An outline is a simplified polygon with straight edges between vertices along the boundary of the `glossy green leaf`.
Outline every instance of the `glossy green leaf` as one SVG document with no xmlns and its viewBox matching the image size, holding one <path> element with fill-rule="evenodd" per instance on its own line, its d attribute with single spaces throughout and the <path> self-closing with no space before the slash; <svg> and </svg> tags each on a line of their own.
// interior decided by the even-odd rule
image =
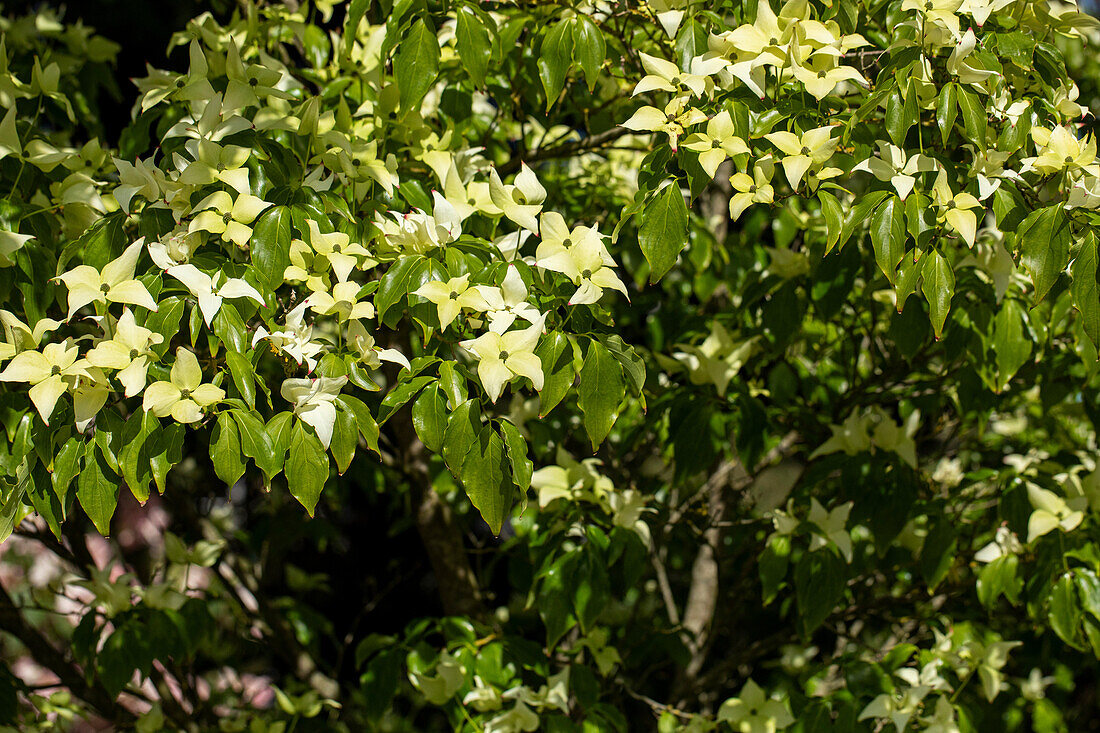
<svg viewBox="0 0 1100 733">
<path fill-rule="evenodd" d="M 675 263 L 680 253 L 687 244 L 688 232 L 686 203 L 678 185 L 673 181 L 653 197 L 642 210 L 638 238 L 642 252 L 650 266 L 650 283 L 656 282 L 662 278 Z"/>
<path fill-rule="evenodd" d="M 1033 298 L 1035 302 L 1042 301 L 1068 264 L 1072 230 L 1061 204 L 1056 204 L 1035 211 L 1028 215 L 1020 225 L 1017 236 L 1017 244 L 1020 254 L 1020 261 L 1031 276 L 1035 288 Z"/>
<path fill-rule="evenodd" d="M 598 341 L 590 341 L 579 376 L 578 403 L 584 417 L 584 425 L 594 450 L 603 442 L 618 417 L 620 405 L 625 395 L 625 386 L 622 367 L 606 347 Z"/>
<path fill-rule="evenodd" d="M 921 289 L 929 305 L 929 316 L 937 340 L 941 337 L 944 325 L 949 311 L 952 298 L 954 294 L 955 282 L 954 272 L 949 262 L 935 250 L 931 250 L 924 255 L 921 269 L 922 281 Z"/>
<path fill-rule="evenodd" d="M 400 42 L 394 61 L 394 74 L 398 84 L 400 108 L 405 111 L 418 109 L 421 101 L 434 83 L 439 73 L 440 50 L 435 31 L 422 19 L 418 19 L 414 24 L 406 37 Z"/>
<path fill-rule="evenodd" d="M 292 430 L 288 455 L 284 469 L 290 493 L 299 501 L 309 514 L 313 516 L 316 505 L 329 474 L 329 460 L 319 439 L 305 428 L 304 423 L 296 421 Z"/>
</svg>

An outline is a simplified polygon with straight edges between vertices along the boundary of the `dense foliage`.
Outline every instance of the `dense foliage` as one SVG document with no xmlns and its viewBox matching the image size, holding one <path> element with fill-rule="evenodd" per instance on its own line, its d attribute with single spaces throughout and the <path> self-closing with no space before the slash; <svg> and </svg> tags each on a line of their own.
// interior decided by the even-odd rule
<svg viewBox="0 0 1100 733">
<path fill-rule="evenodd" d="M 1090 107 L 1100 103 L 1096 23 L 1069 4 L 1045 0 L 767 0 L 565 2 L 242 0 L 229 14 L 218 4 L 171 36 L 168 60 L 128 83 L 114 78 L 119 43 L 51 11 L 0 19 L 0 416 L 8 440 L 0 446 L 0 723 L 13 730 L 215 730 L 714 731 L 1078 731 L 1092 726 L 1100 637 L 1100 463 L 1097 459 L 1100 171 Z M 132 102 L 132 121 L 117 139 L 106 139 L 103 109 Z"/>
</svg>

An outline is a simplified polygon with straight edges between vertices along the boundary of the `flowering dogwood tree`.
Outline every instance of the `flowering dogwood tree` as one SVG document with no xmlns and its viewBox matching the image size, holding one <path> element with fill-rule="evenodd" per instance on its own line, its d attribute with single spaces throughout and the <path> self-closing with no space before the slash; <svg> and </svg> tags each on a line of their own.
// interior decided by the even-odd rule
<svg viewBox="0 0 1100 733">
<path fill-rule="evenodd" d="M 133 83 L 115 83 L 111 66 L 120 44 L 50 11 L 0 19 L 0 416 L 8 439 L 0 449 L 0 723 L 14 729 L 252 730 L 675 731 L 1063 731 L 1089 726 L 1100 643 L 1100 477 L 1098 454 L 1100 169 L 1090 108 L 1100 105 L 1097 22 L 1056 0 L 763 0 L 575 2 L 244 0 L 194 18 Z M 123 90 L 133 105 L 126 130 L 110 140 L 100 118 Z"/>
</svg>

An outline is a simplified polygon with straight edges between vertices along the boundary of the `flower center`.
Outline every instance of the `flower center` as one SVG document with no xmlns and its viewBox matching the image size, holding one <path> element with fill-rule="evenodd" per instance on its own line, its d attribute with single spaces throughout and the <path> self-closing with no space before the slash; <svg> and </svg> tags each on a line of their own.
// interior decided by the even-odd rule
<svg viewBox="0 0 1100 733">
<path fill-rule="evenodd" d="M 757 191 L 757 186 L 754 184 L 749 187 L 748 192 L 751 194 L 755 194 Z"/>
<path fill-rule="evenodd" d="M 56 376 L 61 374 L 62 370 L 60 366 L 54 365 L 51 370 L 51 376 Z"/>
<path fill-rule="evenodd" d="M 675 86 L 677 86 L 681 84 L 681 78 L 677 76 L 670 80 L 671 84 Z"/>
<path fill-rule="evenodd" d="M 355 167 L 358 167 L 362 165 L 362 161 L 359 159 L 354 159 L 352 162 Z"/>
<path fill-rule="evenodd" d="M 337 244 L 334 244 L 332 248 L 333 252 L 338 254 L 341 253 L 341 246 Z"/>
<path fill-rule="evenodd" d="M 513 197 L 514 201 L 521 205 L 526 205 L 528 202 L 527 197 L 521 192 L 517 190 L 513 193 Z"/>
<path fill-rule="evenodd" d="M 467 204 L 470 206 L 476 206 L 476 200 L 472 197 L 467 200 Z"/>
<path fill-rule="evenodd" d="M 506 351 L 501 351 L 498 355 L 498 359 L 501 361 L 506 361 L 509 357 L 509 353 Z"/>
<path fill-rule="evenodd" d="M 180 399 L 190 399 L 191 395 L 191 390 L 187 389 L 180 389 Z"/>
<path fill-rule="evenodd" d="M 230 221 L 232 217 L 231 212 L 226 212 L 222 217 L 222 219 L 223 223 L 228 224 Z"/>
<path fill-rule="evenodd" d="M 948 202 L 946 206 L 948 210 L 950 210 L 956 208 L 956 201 L 952 200 Z"/>
<path fill-rule="evenodd" d="M 930 11 L 933 10 L 934 4 L 930 1 L 925 3 L 924 7 L 926 11 Z"/>
<path fill-rule="evenodd" d="M 459 293 L 456 293 L 458 292 L 452 290 L 448 296 L 450 300 L 455 300 L 459 297 Z"/>
<path fill-rule="evenodd" d="M 249 85 L 254 88 L 259 85 L 258 84 L 258 79 L 254 77 L 249 79 Z"/>
<path fill-rule="evenodd" d="M 827 76 L 827 72 L 823 70 L 818 72 L 818 78 L 823 79 Z"/>
<path fill-rule="evenodd" d="M 713 140 L 711 145 L 712 149 L 716 149 L 720 148 L 721 144 L 722 143 L 718 140 Z"/>
<path fill-rule="evenodd" d="M 111 288 L 109 284 L 105 283 L 103 283 L 100 287 L 101 292 L 105 294 L 109 292 Z"/>
<path fill-rule="evenodd" d="M 562 245 L 564 249 L 570 249 L 573 244 L 570 238 L 567 238 L 562 241 Z"/>
<path fill-rule="evenodd" d="M 129 353 L 129 357 L 132 361 L 140 356 L 140 354 L 139 350 L 135 349 L 131 349 Z"/>
<path fill-rule="evenodd" d="M 175 86 L 180 89 L 181 89 L 186 85 L 186 81 L 185 79 L 181 77 L 181 78 L 177 79 L 175 83 Z"/>
<path fill-rule="evenodd" d="M 812 153 L 811 152 L 809 148 L 805 146 L 803 146 L 800 151 L 800 155 L 804 156 L 808 156 Z"/>
<path fill-rule="evenodd" d="M 592 273 L 590 269 L 586 269 L 581 272 L 581 275 L 583 279 L 587 279 L 591 278 Z"/>
<path fill-rule="evenodd" d="M 1073 158 L 1072 157 L 1067 155 L 1064 160 L 1065 164 L 1069 164 L 1073 162 Z"/>
<path fill-rule="evenodd" d="M 779 41 L 776 37 L 771 37 L 769 40 L 769 45 L 778 45 Z"/>
</svg>

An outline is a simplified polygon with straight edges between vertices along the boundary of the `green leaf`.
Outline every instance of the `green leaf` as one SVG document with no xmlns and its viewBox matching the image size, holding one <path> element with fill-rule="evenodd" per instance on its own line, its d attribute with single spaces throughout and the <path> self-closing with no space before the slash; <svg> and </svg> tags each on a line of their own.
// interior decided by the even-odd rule
<svg viewBox="0 0 1100 733">
<path fill-rule="evenodd" d="M 162 343 L 152 346 L 152 351 L 161 357 L 169 350 L 172 338 L 180 331 L 180 324 L 184 310 L 184 299 L 172 297 L 160 301 L 156 312 L 149 313 L 143 326 L 164 337 Z"/>
<path fill-rule="evenodd" d="M 892 194 L 887 191 L 873 191 L 859 197 L 846 218 L 837 242 L 837 248 L 843 248 L 847 242 L 858 228 L 862 227 L 866 221 L 867 222 L 875 208 L 884 200 Z"/>
<path fill-rule="evenodd" d="M 330 451 L 336 462 L 338 473 L 342 476 L 350 465 L 355 453 L 360 435 L 355 414 L 341 405 L 337 408 L 330 445 Z"/>
<path fill-rule="evenodd" d="M 540 404 L 539 413 L 540 417 L 545 417 L 561 400 L 573 385 L 575 380 L 575 374 L 571 344 L 567 336 L 559 331 L 552 331 L 542 338 L 535 352 L 541 361 L 544 377 L 543 389 L 539 393 Z"/>
<path fill-rule="evenodd" d="M 77 498 L 80 504 L 93 523 L 99 533 L 104 536 L 109 536 L 111 519 L 117 506 L 119 487 L 117 478 L 106 465 L 94 442 L 85 444 L 85 458 L 84 467 L 78 478 Z"/>
<path fill-rule="evenodd" d="M 580 381 L 578 393 L 578 402 L 584 418 L 584 425 L 594 450 L 603 442 L 617 418 L 619 407 L 625 395 L 625 386 L 622 367 L 606 347 L 594 340 L 589 343 L 588 350 L 580 374 Z"/>
<path fill-rule="evenodd" d="M 1071 227 L 1061 204 L 1056 204 L 1030 213 L 1020 225 L 1017 235 L 1017 244 L 1020 254 L 1020 260 L 1031 276 L 1035 290 L 1033 297 L 1034 302 L 1039 302 L 1044 298 L 1068 264 L 1071 235 Z"/>
<path fill-rule="evenodd" d="M 976 585 L 979 601 L 985 608 L 990 609 L 1000 596 L 1004 595 L 1011 602 L 1015 604 L 1022 586 L 1022 580 L 1017 577 L 1018 559 L 1015 555 L 1007 555 L 996 559 L 984 566 L 979 573 Z"/>
<path fill-rule="evenodd" d="M 941 337 L 945 321 L 950 309 L 950 305 L 954 292 L 955 280 L 953 270 L 949 262 L 934 249 L 925 254 L 921 272 L 923 280 L 921 289 L 929 304 L 929 315 L 937 341 Z"/>
<path fill-rule="evenodd" d="M 279 453 L 264 423 L 255 413 L 242 410 L 231 410 L 230 413 L 236 422 L 239 430 L 238 434 L 242 452 L 254 461 L 256 465 L 265 475 L 268 483 L 282 470 L 285 451 Z"/>
<path fill-rule="evenodd" d="M 1100 294 L 1097 277 L 1098 268 L 1097 245 L 1095 234 L 1090 231 L 1085 235 L 1072 267 L 1072 277 L 1071 292 L 1074 305 L 1080 314 L 1083 330 L 1094 346 L 1100 349 Z"/>
<path fill-rule="evenodd" d="M 291 210 L 285 206 L 275 206 L 262 213 L 254 226 L 250 244 L 251 260 L 255 271 L 268 292 L 274 292 L 282 285 L 284 271 L 290 263 L 289 253 L 292 236 L 291 224 L 292 220 Z"/>
<path fill-rule="evenodd" d="M 417 376 L 405 381 L 399 381 L 384 397 L 379 408 L 378 421 L 383 423 L 420 392 L 427 384 L 437 379 L 431 376 Z"/>
<path fill-rule="evenodd" d="M 475 399 L 462 403 L 451 412 L 444 435 L 442 454 L 446 464 L 456 478 L 461 478 L 462 466 L 466 456 L 469 452 L 481 431 L 480 412 L 480 403 Z"/>
<path fill-rule="evenodd" d="M 171 468 L 182 460 L 182 450 L 184 439 L 184 428 L 179 424 L 174 422 L 165 427 L 160 427 L 156 432 L 155 439 L 149 442 L 147 446 L 149 454 L 150 468 L 159 493 L 163 494 L 166 487 L 166 478 Z"/>
<path fill-rule="evenodd" d="M 400 107 L 404 112 L 419 108 L 420 102 L 434 83 L 439 73 L 440 50 L 435 31 L 422 19 L 418 19 L 406 37 L 400 43 L 394 61 L 394 73 L 398 86 Z"/>
<path fill-rule="evenodd" d="M 301 421 L 295 421 L 290 442 L 289 451 L 284 470 L 290 492 L 303 506 L 311 517 L 325 483 L 329 476 L 329 460 L 319 439 L 307 430 Z"/>
<path fill-rule="evenodd" d="M 897 266 L 905 255 L 906 236 L 904 207 L 899 198 L 892 195 L 875 210 L 871 220 L 870 234 L 877 263 L 891 284 L 895 283 Z"/>
<path fill-rule="evenodd" d="M 244 354 L 228 349 L 225 353 L 225 359 L 235 385 L 242 398 L 250 409 L 255 409 L 256 387 L 255 372 L 251 362 Z"/>
<path fill-rule="evenodd" d="M 462 484 L 471 502 L 478 510 L 494 535 L 499 535 L 505 516 L 511 507 L 515 489 L 511 481 L 505 459 L 503 441 L 497 433 L 487 426 L 481 428 L 462 463 L 461 472 Z"/>
<path fill-rule="evenodd" d="M 439 383 L 428 385 L 412 405 L 412 417 L 414 428 L 424 445 L 434 452 L 438 452 L 442 449 L 444 434 L 447 423 L 447 417 L 446 404 Z"/>
<path fill-rule="evenodd" d="M 885 124 L 887 131 L 895 145 L 903 147 L 908 130 L 918 122 L 917 96 L 911 80 L 903 97 L 901 90 L 894 90 L 888 99 L 885 117 Z"/>
<path fill-rule="evenodd" d="M 350 41 L 358 36 L 357 32 L 359 24 L 372 2 L 372 0 L 351 0 L 347 8 L 344 25 L 344 37 L 350 42 L 345 43 L 344 54 L 346 58 L 350 58 L 351 51 L 353 50 L 353 45 Z"/>
<path fill-rule="evenodd" d="M 123 431 L 123 446 L 118 455 L 122 476 L 131 492 L 143 505 L 150 495 L 149 486 L 153 479 L 151 460 L 151 450 L 156 444 L 156 436 L 160 428 L 159 420 L 151 413 L 140 411 L 132 414 L 125 424 Z"/>
<path fill-rule="evenodd" d="M 370 449 L 378 454 L 379 427 L 368 407 L 359 399 L 351 396 L 342 394 L 336 398 L 336 402 L 339 407 L 354 414 L 359 432 Z"/>
<path fill-rule="evenodd" d="M 489 34 L 482 21 L 471 8 L 463 6 L 456 13 L 456 45 L 459 56 L 471 80 L 479 87 L 484 87 L 488 64 L 491 53 Z"/>
<path fill-rule="evenodd" d="M 575 49 L 574 57 L 583 71 L 589 90 L 593 90 L 599 75 L 600 70 L 606 55 L 606 43 L 600 30 L 592 20 L 586 15 L 577 15 L 573 29 L 573 38 Z"/>
<path fill-rule="evenodd" d="M 974 92 L 962 87 L 957 87 L 958 105 L 964 121 L 967 137 L 979 147 L 984 148 L 985 144 L 987 125 L 987 115 L 985 106 Z"/>
<path fill-rule="evenodd" d="M 224 412 L 219 415 L 213 431 L 211 441 L 210 456 L 213 463 L 216 475 L 231 488 L 243 474 L 245 467 L 242 455 L 241 441 L 236 424 L 231 416 Z"/>
<path fill-rule="evenodd" d="M 537 63 L 540 78 L 547 97 L 546 110 L 550 108 L 558 98 L 564 86 L 567 75 L 573 60 L 573 19 L 566 19 L 559 22 L 544 34 Z"/>
<path fill-rule="evenodd" d="M 688 235 L 688 225 L 686 204 L 677 182 L 673 181 L 653 197 L 642 210 L 638 237 L 642 252 L 650 266 L 650 283 L 656 282 L 662 278 L 675 263 L 677 258 L 687 243 Z"/>
<path fill-rule="evenodd" d="M 930 522 L 931 525 L 922 547 L 919 564 L 921 573 L 930 590 L 934 589 L 946 576 L 955 558 L 957 544 L 956 531 L 949 518 L 944 516 L 939 516 Z"/>
<path fill-rule="evenodd" d="M 73 437 L 67 440 L 58 451 L 53 461 L 51 479 L 52 488 L 62 507 L 67 507 L 67 497 L 70 486 L 79 473 L 83 454 L 83 443 L 77 438 Z"/>
<path fill-rule="evenodd" d="M 504 439 L 508 458 L 512 471 L 512 477 L 514 482 L 524 494 L 530 486 L 533 469 L 533 463 L 528 457 L 527 443 L 515 425 L 506 420 L 502 420 L 500 424 L 501 434 Z"/>
<path fill-rule="evenodd" d="M 835 553 L 830 551 L 804 552 L 795 568 L 794 579 L 799 612 L 799 628 L 803 636 L 808 636 L 822 624 L 843 597 L 845 585 L 845 564 Z"/>
<path fill-rule="evenodd" d="M 452 410 L 458 405 L 468 400 L 468 393 L 466 379 L 458 370 L 453 361 L 443 361 L 439 368 L 439 382 L 448 402 L 448 409 Z"/>
<path fill-rule="evenodd" d="M 1032 352 L 1032 344 L 1025 327 L 1026 319 L 1026 311 L 1015 301 L 1006 299 L 996 317 L 994 323 L 993 347 L 996 362 L 998 378 L 998 391 L 1003 390 L 1020 367 L 1026 363 Z"/>
<path fill-rule="evenodd" d="M 839 242 L 843 228 L 844 221 L 843 210 L 837 198 L 832 194 L 822 189 L 818 191 L 818 195 L 826 225 L 826 245 L 825 254 L 829 254 Z"/>
<path fill-rule="evenodd" d="M 773 533 L 769 538 L 764 550 L 760 556 L 758 568 L 763 592 L 763 602 L 765 606 L 771 603 L 776 597 L 781 584 L 786 576 L 789 565 L 791 544 L 789 536 Z"/>
<path fill-rule="evenodd" d="M 941 136 L 942 143 L 946 147 L 949 138 L 953 130 L 958 111 L 957 96 L 957 85 L 952 81 L 943 87 L 937 101 L 936 120 Z"/>
<path fill-rule="evenodd" d="M 610 352 L 621 365 L 629 387 L 635 396 L 641 396 L 646 378 L 646 371 L 644 362 L 632 345 L 626 344 L 618 334 L 600 335 L 599 340 Z"/>
<path fill-rule="evenodd" d="M 1084 651 L 1086 647 L 1081 637 L 1080 626 L 1083 615 L 1077 601 L 1072 575 L 1067 572 L 1055 582 L 1048 598 L 1049 606 L 1048 620 L 1051 628 L 1065 643 L 1077 649 Z"/>
<path fill-rule="evenodd" d="M 393 263 L 381 278 L 374 300 L 377 321 L 385 323 L 391 327 L 396 324 L 396 318 L 391 321 L 386 319 L 386 315 L 392 307 L 408 295 L 410 277 L 414 269 L 422 257 L 418 255 L 402 257 Z"/>
</svg>

